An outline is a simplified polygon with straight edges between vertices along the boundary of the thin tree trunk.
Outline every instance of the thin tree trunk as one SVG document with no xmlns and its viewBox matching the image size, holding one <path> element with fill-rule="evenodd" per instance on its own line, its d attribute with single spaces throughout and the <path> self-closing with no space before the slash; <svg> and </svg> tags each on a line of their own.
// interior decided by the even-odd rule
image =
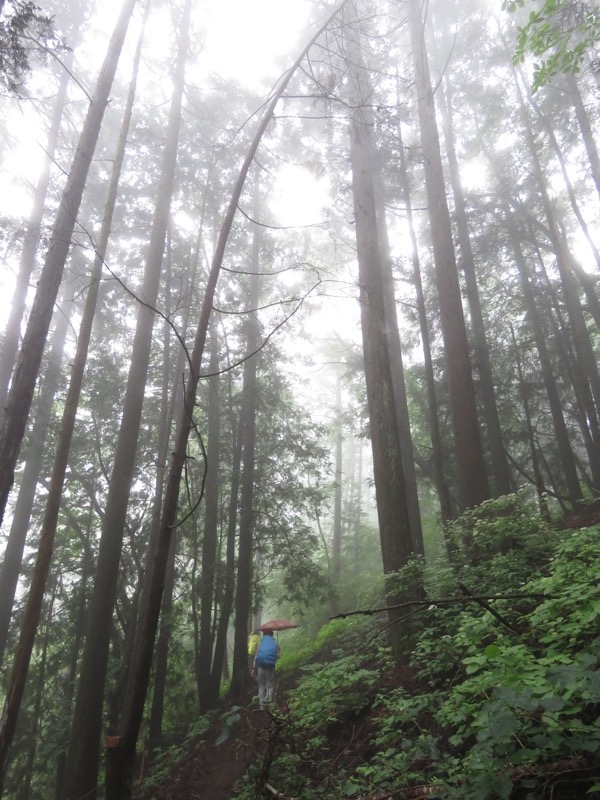
<svg viewBox="0 0 600 800">
<path fill-rule="evenodd" d="M 116 599 L 120 561 L 129 495 L 132 483 L 152 339 L 154 312 L 159 286 L 170 206 L 174 183 L 189 32 L 190 2 L 187 2 L 181 24 L 172 98 L 154 215 L 141 295 L 144 305 L 139 306 L 121 422 L 104 514 L 97 566 L 91 600 L 77 695 L 68 749 L 66 791 L 67 800 L 96 796 L 103 701 L 108 663 L 110 635 L 113 611 Z"/>
<path fill-rule="evenodd" d="M 65 343 L 73 307 L 72 298 L 73 286 L 65 286 L 63 302 L 55 317 L 56 323 L 51 339 L 51 345 L 33 424 L 28 435 L 27 459 L 19 487 L 9 534 L 0 572 L 0 664 L 4 662 L 5 651 L 13 610 L 16 591 L 21 571 L 22 561 L 28 533 L 38 481 L 42 472 L 43 461 L 55 397 L 58 390 L 61 374 L 61 367 Z"/>
<path fill-rule="evenodd" d="M 571 72 L 566 73 L 567 86 L 572 98 L 583 141 L 588 157 L 590 165 L 590 169 L 597 191 L 600 198 L 600 159 L 590 123 L 577 83 L 576 78 Z"/>
<path fill-rule="evenodd" d="M 510 211 L 505 208 L 505 216 L 508 227 L 516 265 L 519 271 L 525 305 L 533 332 L 555 431 L 559 455 L 569 497 L 572 503 L 582 498 L 582 494 L 577 473 L 568 431 L 565 422 L 560 401 L 558 390 L 551 366 L 541 319 L 536 305 L 533 291 L 529 281 L 525 259 L 522 252 L 514 222 Z"/>
<path fill-rule="evenodd" d="M 397 132 L 400 148 L 400 179 L 405 206 L 411 244 L 413 273 L 424 361 L 424 368 L 428 402 L 428 415 L 432 449 L 433 473 L 439 502 L 442 522 L 446 522 L 453 517 L 453 506 L 447 479 L 444 473 L 444 455 L 439 422 L 439 413 L 428 324 L 415 228 L 406 160 L 401 127 L 398 122 Z"/>
<path fill-rule="evenodd" d="M 247 358 L 244 365 L 241 405 L 242 427 L 242 462 L 238 543 L 237 575 L 235 609 L 234 646 L 230 692 L 233 699 L 239 702 L 243 699 L 251 685 L 251 677 L 248 668 L 247 645 L 249 619 L 252 606 L 253 545 L 255 515 L 254 511 L 256 442 L 256 420 L 258 396 L 257 366 L 258 358 L 256 353 L 260 340 L 260 324 L 257 316 L 260 294 L 260 279 L 261 229 L 256 225 L 253 231 L 249 301 L 249 311 L 246 323 L 246 350 Z M 260 218 L 259 180 L 258 173 L 255 177 L 254 196 L 254 219 Z"/>
<path fill-rule="evenodd" d="M 231 615 L 233 611 L 235 592 L 235 561 L 239 490 L 240 486 L 242 450 L 242 420 L 240 416 L 237 435 L 234 439 L 232 457 L 232 465 L 225 560 L 224 570 L 222 578 L 223 586 L 219 617 L 216 631 L 208 700 L 212 708 L 218 700 L 222 676 L 225 670 L 227 646 L 227 637 Z"/>
<path fill-rule="evenodd" d="M 210 351 L 209 368 L 208 422 L 207 471 L 205 494 L 204 534 L 202 545 L 200 595 L 200 622 L 197 673 L 200 707 L 202 714 L 211 706 L 205 704 L 211 701 L 210 678 L 213 649 L 213 628 L 212 624 L 215 599 L 214 595 L 217 561 L 220 486 L 221 434 L 219 358 L 219 340 L 214 320 L 211 324 L 209 347 Z"/>
<path fill-rule="evenodd" d="M 532 464 L 541 515 L 547 525 L 550 523 L 550 518 L 544 478 L 540 466 L 529 404 L 527 389 L 524 377 L 520 354 L 514 331 L 511 324 L 511 335 L 519 382 L 519 387 L 525 415 L 525 422 L 527 437 L 529 444 Z"/>
<path fill-rule="evenodd" d="M 18 349 L 21 326 L 25 310 L 26 298 L 30 283 L 30 279 L 35 265 L 35 257 L 40 239 L 43 215 L 50 179 L 51 169 L 55 155 L 67 93 L 73 56 L 72 50 L 66 58 L 65 67 L 62 71 L 47 139 L 44 150 L 46 154 L 38 181 L 34 190 L 31 214 L 27 224 L 21 255 L 20 264 L 8 319 L 4 333 L 0 358 L 0 425 L 3 419 L 10 379 Z"/>
<path fill-rule="evenodd" d="M 334 426 L 335 444 L 334 461 L 335 475 L 332 548 L 330 582 L 333 589 L 332 596 L 332 615 L 337 614 L 337 590 L 339 582 L 341 562 L 342 524 L 342 493 L 343 471 L 342 465 L 343 445 L 343 423 L 341 362 L 336 377 L 336 388 L 335 421 Z"/>
<path fill-rule="evenodd" d="M 474 362 L 479 374 L 479 386 L 494 481 L 494 497 L 509 494 L 512 490 L 512 480 L 504 446 L 496 399 L 496 394 L 488 342 L 480 297 L 467 215 L 466 206 L 455 145 L 451 101 L 451 82 L 446 74 L 445 79 L 446 94 L 441 87 L 438 93 L 439 107 L 442 113 L 442 125 L 445 135 L 447 157 L 455 207 L 456 222 L 461 254 L 461 266 L 464 272 L 467 298 L 469 305 L 474 353 Z"/>
<path fill-rule="evenodd" d="M 81 570 L 81 580 L 77 590 L 77 609 L 73 629 L 73 634 L 70 644 L 70 653 L 68 675 L 65 685 L 65 691 L 63 705 L 69 712 L 72 707 L 80 651 L 85 631 L 86 616 L 87 584 L 93 573 L 93 557 L 89 544 L 90 526 L 88 526 L 88 538 L 84 544 L 84 551 Z M 66 748 L 63 748 L 57 757 L 55 790 L 54 795 L 55 800 L 60 800 L 63 790 L 66 762 Z M 90 506 L 89 513 L 90 524 L 92 519 L 92 509 Z"/>
<path fill-rule="evenodd" d="M 26 426 L 54 305 L 59 290 L 77 216 L 121 50 L 136 0 L 125 0 L 124 4 L 109 44 L 108 51 L 97 82 L 95 94 L 89 108 L 57 214 L 48 250 L 39 281 L 7 400 L 5 416 L 0 431 L 0 525 L 3 519 L 7 501 L 14 479 L 14 472 Z"/>
</svg>

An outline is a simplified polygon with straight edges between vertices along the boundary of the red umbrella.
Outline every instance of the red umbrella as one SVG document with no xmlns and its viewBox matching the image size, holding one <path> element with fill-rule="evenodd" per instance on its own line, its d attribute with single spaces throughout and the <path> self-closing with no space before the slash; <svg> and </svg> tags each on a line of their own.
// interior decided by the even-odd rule
<svg viewBox="0 0 600 800">
<path fill-rule="evenodd" d="M 283 619 L 275 619 L 264 623 L 258 629 L 262 631 L 268 630 L 273 631 L 280 631 L 299 627 L 298 624 L 292 621 Z"/>
</svg>

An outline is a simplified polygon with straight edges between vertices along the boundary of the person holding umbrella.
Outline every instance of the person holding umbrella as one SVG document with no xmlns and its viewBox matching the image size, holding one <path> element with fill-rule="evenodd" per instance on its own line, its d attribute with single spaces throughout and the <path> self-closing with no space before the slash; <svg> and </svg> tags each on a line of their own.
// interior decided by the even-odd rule
<svg viewBox="0 0 600 800">
<path fill-rule="evenodd" d="M 261 710 L 266 710 L 269 705 L 273 702 L 275 689 L 275 665 L 280 652 L 279 644 L 275 640 L 273 636 L 273 631 L 269 629 L 263 629 L 263 635 L 254 659 L 253 676 L 257 679 L 259 694 L 259 705 Z"/>
<path fill-rule="evenodd" d="M 273 702 L 275 693 L 275 666 L 280 653 L 279 643 L 275 641 L 273 634 L 274 629 L 281 630 L 291 627 L 297 627 L 295 623 L 281 620 L 275 620 L 270 623 L 263 624 L 260 629 L 263 635 L 254 659 L 252 674 L 257 679 L 259 694 L 259 708 L 264 711 Z"/>
</svg>

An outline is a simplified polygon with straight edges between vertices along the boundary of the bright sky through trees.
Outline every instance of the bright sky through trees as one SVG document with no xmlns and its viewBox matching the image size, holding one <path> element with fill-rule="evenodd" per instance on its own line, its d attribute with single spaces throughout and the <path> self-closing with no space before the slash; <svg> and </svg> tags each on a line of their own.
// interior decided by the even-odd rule
<svg viewBox="0 0 600 800">
<path fill-rule="evenodd" d="M 209 0 L 197 9 L 196 36 L 197 57 L 189 60 L 187 72 L 190 80 L 199 85 L 213 75 L 236 82 L 257 92 L 257 98 L 268 91 L 288 65 L 290 58 L 303 44 L 311 5 L 310 0 L 263 0 L 250 4 L 241 0 Z M 42 163 L 45 132 L 30 103 L 15 104 L 6 123 L 13 137 L 8 144 L 11 156 L 0 175 L 0 214 L 27 219 L 31 204 L 31 193 Z M 303 226 L 318 223 L 322 218 L 322 205 L 326 200 L 327 186 L 314 178 L 305 170 L 290 164 L 278 185 L 276 198 L 277 218 L 275 224 L 286 226 Z M 95 52 L 102 53 L 121 5 L 121 0 L 110 0 L 97 6 L 92 25 L 97 32 L 89 41 L 81 58 L 93 59 Z M 146 36 L 146 49 L 154 54 L 161 51 L 169 14 L 165 11 L 166 16 L 159 13 L 152 14 Z M 5 318 L 15 276 L 8 265 L 0 273 L 0 318 Z M 130 36 L 129 47 L 133 47 L 134 36 Z M 77 63 L 73 73 L 78 78 Z M 171 91 L 167 85 L 164 93 Z"/>
</svg>

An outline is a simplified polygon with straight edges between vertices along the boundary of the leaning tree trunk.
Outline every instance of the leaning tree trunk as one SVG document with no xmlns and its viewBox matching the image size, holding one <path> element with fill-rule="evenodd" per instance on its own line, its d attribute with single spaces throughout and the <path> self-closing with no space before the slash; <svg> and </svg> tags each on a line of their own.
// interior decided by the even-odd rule
<svg viewBox="0 0 600 800">
<path fill-rule="evenodd" d="M 600 253 L 591 235 L 588 224 L 583 217 L 567 167 L 563 153 L 556 137 L 552 123 L 542 111 L 539 105 L 534 99 L 526 83 L 524 83 L 526 99 L 535 113 L 540 126 L 545 133 L 551 145 L 559 165 L 572 210 L 579 223 L 582 232 L 587 241 L 596 263 L 597 268 L 600 268 Z M 600 310 L 597 296 L 594 291 L 594 282 L 582 271 L 587 280 L 583 278 L 583 286 L 593 308 L 597 326 L 600 327 Z M 523 76 L 519 73 L 522 81 Z"/>
<path fill-rule="evenodd" d="M 532 162 L 533 171 L 541 198 L 548 229 L 548 237 L 554 253 L 563 288 L 564 298 L 576 353 L 582 373 L 587 376 L 596 408 L 596 413 L 600 415 L 600 372 L 582 311 L 572 270 L 573 258 L 569 251 L 567 242 L 561 235 L 554 208 L 549 195 L 546 178 L 539 157 L 535 139 L 516 73 L 514 79 L 520 103 L 520 109 L 523 127 Z M 600 487 L 595 488 L 600 492 Z"/>
<path fill-rule="evenodd" d="M 9 688 L 7 692 L 5 710 L 0 727 L 0 766 L 6 756 L 13 737 L 26 681 L 52 555 L 69 455 L 81 390 L 99 289 L 102 267 L 108 244 L 132 110 L 143 35 L 142 28 L 134 61 L 133 77 L 125 110 L 108 192 L 100 235 L 78 338 L 69 387 L 67 393 L 42 525 L 38 550 L 21 632 L 15 655 Z M 45 402 L 50 403 L 54 393 L 47 389 L 44 395 Z M 39 444 L 43 445 L 43 437 L 36 437 Z"/>
<path fill-rule="evenodd" d="M 186 387 L 183 413 L 179 421 L 175 445 L 172 453 L 163 506 L 160 531 L 151 574 L 151 589 L 142 625 L 141 642 L 134 667 L 134 682 L 124 711 L 121 735 L 107 754 L 107 769 L 112 772 L 111 782 L 115 792 L 110 800 L 127 800 L 131 795 L 131 777 L 137 740 L 144 707 L 160 610 L 170 543 L 177 525 L 176 519 L 181 478 L 186 457 L 187 444 L 193 424 L 193 412 L 209 321 L 217 283 L 223 261 L 226 246 L 248 171 L 253 161 L 262 137 L 289 82 L 314 43 L 348 1 L 343 0 L 316 33 L 281 80 L 266 109 L 241 167 L 220 231 L 208 278 L 189 365 L 190 373 Z"/>
<path fill-rule="evenodd" d="M 160 177 L 141 294 L 143 304 L 139 307 L 123 410 L 104 514 L 97 566 L 91 600 L 76 701 L 68 749 L 66 780 L 66 799 L 71 800 L 96 795 L 102 713 L 113 611 L 116 600 L 120 560 L 129 495 L 132 482 L 151 346 L 155 304 L 157 299 L 169 212 L 174 183 L 190 23 L 191 3 L 187 1 L 182 19 L 172 98 Z"/>
<path fill-rule="evenodd" d="M 600 159 L 589 118 L 579 91 L 576 78 L 571 72 L 566 73 L 567 86 L 573 102 L 583 141 L 588 157 L 590 165 L 590 169 L 596 188 L 599 198 L 600 196 Z"/>
<path fill-rule="evenodd" d="M 468 344 L 445 188 L 433 94 L 418 0 L 409 0 L 409 24 L 414 63 L 416 87 L 427 193 L 441 324 L 444 344 L 449 395 L 456 454 L 457 476 L 460 500 L 463 508 L 475 506 L 488 499 L 490 495 L 478 421 Z"/>
<path fill-rule="evenodd" d="M 535 249 L 547 298 L 540 292 L 540 302 L 546 301 L 541 313 L 549 327 L 548 344 L 553 343 L 559 359 L 562 363 L 562 368 L 557 367 L 557 373 L 565 376 L 564 380 L 572 385 L 575 402 L 573 403 L 574 411 L 588 455 L 588 461 L 592 474 L 591 487 L 600 485 L 600 429 L 598 417 L 587 375 L 582 369 L 580 360 L 574 350 L 573 339 L 569 326 L 564 318 L 562 298 L 557 295 L 556 287 L 548 275 L 539 247 L 536 244 Z M 573 454 L 576 459 L 576 454 L 574 450 Z"/>
<path fill-rule="evenodd" d="M 46 155 L 33 195 L 32 209 L 25 231 L 19 269 L 17 276 L 9 314 L 4 333 L 0 355 L 0 424 L 2 420 L 11 376 L 18 348 L 21 326 L 25 310 L 26 297 L 35 263 L 35 257 L 40 240 L 42 223 L 46 198 L 50 181 L 51 168 L 54 161 L 67 93 L 73 57 L 72 50 L 68 55 L 61 75 L 50 127 L 44 151 Z"/>
<path fill-rule="evenodd" d="M 137 0 L 125 0 L 108 49 L 96 86 L 96 90 L 88 111 L 56 217 L 44 265 L 41 273 L 6 404 L 6 411 L 0 431 L 0 525 L 3 519 L 7 501 L 14 479 L 14 472 L 26 426 L 54 305 L 62 278 L 76 220 L 113 80 L 130 19 Z"/>
</svg>

